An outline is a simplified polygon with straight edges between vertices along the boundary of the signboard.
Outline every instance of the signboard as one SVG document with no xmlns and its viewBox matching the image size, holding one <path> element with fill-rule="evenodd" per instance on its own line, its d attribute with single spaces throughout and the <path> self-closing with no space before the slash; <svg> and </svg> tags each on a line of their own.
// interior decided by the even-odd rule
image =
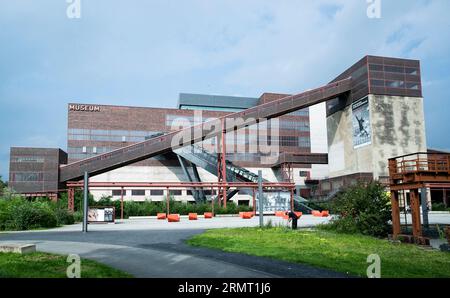
<svg viewBox="0 0 450 298">
<path fill-rule="evenodd" d="M 352 104 L 352 112 L 353 120 L 352 118 L 353 140 L 353 144 L 354 148 L 358 148 L 367 145 L 371 144 L 371 133 L 372 135 L 371 129 L 370 118 L 369 105 L 369 101 L 368 96 Z"/>
<path fill-rule="evenodd" d="M 76 104 L 69 104 L 69 111 L 74 111 L 91 112 L 100 112 L 100 106 L 94 105 Z"/>
<path fill-rule="evenodd" d="M 289 210 L 291 209 L 290 200 L 290 192 L 264 192 L 263 197 L 263 213 L 273 213 L 277 211 L 284 211 Z M 259 213 L 259 204 L 257 204 L 257 210 Z"/>
<path fill-rule="evenodd" d="M 88 222 L 91 223 L 114 223 L 115 221 L 115 208 L 113 207 L 91 207 L 93 208 L 89 208 L 88 217 Z"/>
</svg>

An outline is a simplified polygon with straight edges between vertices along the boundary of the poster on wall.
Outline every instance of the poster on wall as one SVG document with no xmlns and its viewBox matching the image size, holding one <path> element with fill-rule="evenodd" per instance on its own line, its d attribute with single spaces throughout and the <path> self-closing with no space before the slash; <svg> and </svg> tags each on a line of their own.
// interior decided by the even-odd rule
<svg viewBox="0 0 450 298">
<path fill-rule="evenodd" d="M 360 100 L 352 104 L 352 116 L 353 142 L 354 148 L 358 148 L 367 145 L 371 144 L 371 126 L 370 122 L 369 101 L 368 97 Z"/>
</svg>

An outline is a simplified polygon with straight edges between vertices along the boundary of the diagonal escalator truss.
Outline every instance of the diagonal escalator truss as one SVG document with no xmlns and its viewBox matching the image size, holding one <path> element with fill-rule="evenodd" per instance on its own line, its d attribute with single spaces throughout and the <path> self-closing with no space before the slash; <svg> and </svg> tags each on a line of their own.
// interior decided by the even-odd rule
<svg viewBox="0 0 450 298">
<path fill-rule="evenodd" d="M 214 175 L 217 175 L 218 171 L 218 154 L 209 152 L 200 146 L 196 145 L 191 145 L 174 150 L 173 152 L 183 159 L 187 160 L 194 165 L 202 168 Z M 244 168 L 238 166 L 227 160 L 226 162 L 227 174 L 227 181 L 234 182 L 234 181 L 249 182 L 258 183 L 258 175 Z M 227 199 L 231 199 L 236 193 L 237 195 L 238 190 L 230 190 L 227 194 Z M 264 182 L 268 182 L 266 179 Z"/>
</svg>

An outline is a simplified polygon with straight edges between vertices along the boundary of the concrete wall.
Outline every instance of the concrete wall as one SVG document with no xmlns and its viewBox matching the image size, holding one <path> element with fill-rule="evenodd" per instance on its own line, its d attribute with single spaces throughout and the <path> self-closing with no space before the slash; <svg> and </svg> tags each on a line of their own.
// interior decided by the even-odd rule
<svg viewBox="0 0 450 298">
<path fill-rule="evenodd" d="M 353 143 L 352 124 L 353 114 L 351 105 L 327 118 L 329 153 L 329 159 L 330 177 L 336 177 L 355 173 L 372 172 L 376 178 L 388 175 L 387 162 L 389 158 L 421 151 L 426 153 L 425 119 L 424 121 L 423 98 L 376 95 L 369 95 L 369 106 L 371 130 L 371 143 L 358 148 L 354 147 Z"/>
<path fill-rule="evenodd" d="M 311 148 L 311 152 L 316 153 L 328 153 L 327 125 L 326 114 L 326 103 L 323 103 L 309 107 L 310 116 Z M 317 179 L 321 179 L 329 177 L 329 165 L 314 165 L 313 163 L 311 170 L 311 178 Z"/>
</svg>

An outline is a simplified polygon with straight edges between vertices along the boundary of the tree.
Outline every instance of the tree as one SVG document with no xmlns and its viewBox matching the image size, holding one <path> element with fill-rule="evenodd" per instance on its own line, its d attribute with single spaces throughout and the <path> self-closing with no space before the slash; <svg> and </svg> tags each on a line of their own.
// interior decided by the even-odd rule
<svg viewBox="0 0 450 298">
<path fill-rule="evenodd" d="M 2 180 L 2 176 L 0 174 L 0 196 L 4 194 L 3 193 L 4 188 L 8 187 L 7 186 L 7 183 Z"/>
<path fill-rule="evenodd" d="M 368 184 L 360 184 L 350 187 L 340 194 L 335 201 L 331 203 L 333 213 L 339 215 L 331 222 L 330 226 L 338 231 L 349 233 L 359 233 L 367 235 L 383 237 L 387 235 L 390 230 L 391 209 L 389 196 L 386 193 L 384 186 L 377 182 L 373 182 Z"/>
</svg>

